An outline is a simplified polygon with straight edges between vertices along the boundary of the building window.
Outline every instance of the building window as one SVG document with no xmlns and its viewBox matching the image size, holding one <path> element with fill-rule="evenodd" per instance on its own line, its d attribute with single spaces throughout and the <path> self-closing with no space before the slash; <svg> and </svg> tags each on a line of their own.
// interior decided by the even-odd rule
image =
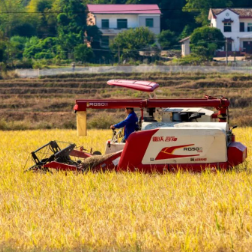
<svg viewBox="0 0 252 252">
<path fill-rule="evenodd" d="M 101 46 L 104 47 L 109 47 L 109 36 L 102 36 L 101 42 Z"/>
<path fill-rule="evenodd" d="M 123 29 L 128 27 L 127 23 L 127 19 L 117 19 L 117 28 L 119 29 Z"/>
<path fill-rule="evenodd" d="M 109 19 L 102 19 L 101 21 L 102 25 L 102 29 L 109 29 Z"/>
<path fill-rule="evenodd" d="M 231 22 L 226 22 L 228 23 L 224 23 L 224 32 L 231 32 L 232 31 L 231 26 Z"/>
<path fill-rule="evenodd" d="M 240 32 L 244 32 L 245 30 L 244 22 L 240 22 Z"/>
<path fill-rule="evenodd" d="M 153 18 L 146 18 L 145 23 L 146 27 L 148 27 L 153 28 L 154 24 L 153 26 L 154 23 Z"/>
<path fill-rule="evenodd" d="M 248 23 L 247 31 L 250 32 L 252 32 L 252 23 Z"/>
</svg>

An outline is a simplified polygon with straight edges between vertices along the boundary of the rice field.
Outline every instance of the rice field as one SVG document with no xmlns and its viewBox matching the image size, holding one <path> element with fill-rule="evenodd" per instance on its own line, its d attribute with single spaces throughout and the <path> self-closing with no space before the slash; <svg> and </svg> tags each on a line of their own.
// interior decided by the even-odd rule
<svg viewBox="0 0 252 252">
<path fill-rule="evenodd" d="M 159 175 L 155 174 L 151 175 L 135 173 L 89 173 L 85 175 L 68 173 L 41 174 L 23 173 L 24 166 L 31 151 L 52 140 L 58 140 L 75 143 L 94 150 L 104 151 L 105 140 L 110 138 L 111 132 L 107 130 L 90 130 L 88 137 L 77 138 L 75 131 L 71 130 L 4 131 L 0 131 L 0 161 L 1 165 L 0 174 L 0 251 L 126 251 L 207 251 L 211 252 L 240 251 L 251 251 L 252 245 L 252 145 L 252 128 L 235 128 L 236 140 L 240 141 L 248 147 L 249 155 L 246 165 L 237 170 L 225 173 L 219 172 L 198 174 L 182 173 Z M 28 159 L 27 166 L 33 164 Z M 246 166 L 247 170 L 242 169 Z"/>
</svg>

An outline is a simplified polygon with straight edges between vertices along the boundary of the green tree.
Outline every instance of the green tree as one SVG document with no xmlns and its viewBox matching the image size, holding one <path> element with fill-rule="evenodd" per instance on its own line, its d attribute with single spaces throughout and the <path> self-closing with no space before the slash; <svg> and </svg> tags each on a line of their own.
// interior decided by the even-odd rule
<svg viewBox="0 0 252 252">
<path fill-rule="evenodd" d="M 240 7 L 245 8 L 251 8 L 252 6 L 252 1 L 250 0 L 241 0 L 237 1 L 233 0 L 233 6 L 231 7 L 242 8 Z"/>
<path fill-rule="evenodd" d="M 114 52 L 120 50 L 122 57 L 126 58 L 130 58 L 130 57 L 134 58 L 138 57 L 139 53 L 138 52 L 139 50 L 143 50 L 152 45 L 155 41 L 155 35 L 148 28 L 144 27 L 140 27 L 138 28 L 126 30 L 118 34 L 115 38 L 111 46 L 111 48 Z"/>
<path fill-rule="evenodd" d="M 83 2 L 74 0 L 60 0 L 59 4 L 62 11 L 57 17 L 57 21 L 58 25 L 57 29 L 60 42 L 61 45 L 64 50 L 68 50 L 72 51 L 71 48 L 73 49 L 75 46 L 84 42 L 84 35 L 86 28 L 86 7 Z"/>
<path fill-rule="evenodd" d="M 45 39 L 40 39 L 37 37 L 31 37 L 27 43 L 26 43 L 23 55 L 26 58 L 33 58 L 38 59 L 45 58 L 50 59 L 48 58 L 53 58 L 58 54 L 58 50 L 62 50 L 58 48 L 58 39 L 54 37 L 49 37 Z"/>
<path fill-rule="evenodd" d="M 29 17 L 27 17 L 29 23 L 36 27 L 36 35 L 41 38 L 43 37 L 50 36 L 55 36 L 57 32 L 56 30 L 57 24 L 57 18 L 56 20 L 57 15 L 53 10 L 53 0 L 31 0 L 27 6 L 26 8 L 29 13 L 30 13 Z"/>
<path fill-rule="evenodd" d="M 177 40 L 175 34 L 175 32 L 168 30 L 163 30 L 158 36 L 158 41 L 162 48 L 163 49 L 167 49 L 174 45 L 175 43 L 176 45 Z"/>
<path fill-rule="evenodd" d="M 193 24 L 189 25 L 186 25 L 181 33 L 179 37 L 179 39 L 182 39 L 187 37 L 190 36 L 194 29 L 197 28 L 196 25 L 197 24 Z"/>
<path fill-rule="evenodd" d="M 208 17 L 209 9 L 212 8 L 220 8 L 231 7 L 233 3 L 232 2 L 231 0 L 186 0 L 186 4 L 183 9 L 184 11 L 189 12 L 196 14 L 197 12 L 195 19 L 197 23 L 202 23 L 200 24 L 204 25 L 208 24 Z"/>
<path fill-rule="evenodd" d="M 15 59 L 22 59 L 23 55 L 23 50 L 24 52 L 25 45 L 28 41 L 29 39 L 27 37 L 17 36 L 12 36 L 10 40 L 10 47 L 9 49 L 11 54 L 14 60 Z"/>
<path fill-rule="evenodd" d="M 21 25 L 24 21 L 24 17 L 20 12 L 26 11 L 25 10 L 21 0 L 2 1 L 4 0 L 0 1 L 0 28 L 3 32 L 4 31 L 6 37 L 10 37 L 14 34 L 12 34 L 14 28 L 17 26 Z"/>
<path fill-rule="evenodd" d="M 191 48 L 192 52 L 200 56 L 200 55 L 203 56 L 207 59 L 212 59 L 215 51 L 218 49 L 222 48 L 225 44 L 225 39 L 222 33 L 219 29 L 211 27 L 201 27 L 194 30 L 190 38 Z"/>
<path fill-rule="evenodd" d="M 0 62 L 6 62 L 7 58 L 6 51 L 6 42 L 1 40 L 0 41 Z"/>
<path fill-rule="evenodd" d="M 100 42 L 102 35 L 102 33 L 96 25 L 91 25 L 93 26 L 87 26 L 86 29 L 86 35 L 87 35 L 86 39 L 91 42 L 91 47 L 94 48 L 100 48 Z"/>
<path fill-rule="evenodd" d="M 92 48 L 88 47 L 84 44 L 81 44 L 77 46 L 74 49 L 74 56 L 76 61 L 87 62 L 92 62 L 94 54 L 93 55 L 93 51 Z"/>
</svg>

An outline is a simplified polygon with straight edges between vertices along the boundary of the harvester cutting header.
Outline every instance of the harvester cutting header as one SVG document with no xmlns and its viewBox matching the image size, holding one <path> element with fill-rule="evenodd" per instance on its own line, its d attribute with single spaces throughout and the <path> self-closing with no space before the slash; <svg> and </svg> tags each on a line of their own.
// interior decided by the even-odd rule
<svg viewBox="0 0 252 252">
<path fill-rule="evenodd" d="M 201 171 L 207 169 L 228 169 L 244 162 L 247 156 L 247 148 L 242 144 L 235 141 L 235 137 L 228 125 L 228 121 L 229 117 L 228 112 L 229 100 L 223 97 L 218 98 L 207 96 L 203 99 L 159 99 L 153 98 L 154 90 L 160 86 L 156 82 L 142 81 L 120 80 L 109 80 L 108 85 L 123 87 L 150 93 L 150 99 L 98 99 L 77 100 L 74 109 L 77 115 L 77 131 L 79 136 L 85 136 L 87 133 L 86 122 L 87 111 L 91 109 L 106 109 L 139 108 L 141 112 L 138 125 L 138 130 L 132 133 L 125 143 L 120 143 L 118 139 L 119 134 L 114 132 L 112 139 L 107 141 L 106 146 L 105 154 L 100 156 L 95 156 L 94 153 L 88 153 L 81 149 L 76 151 L 74 143 L 63 149 L 58 146 L 57 142 L 53 141 L 32 153 L 35 163 L 30 169 L 49 169 L 81 171 L 90 170 L 96 171 L 105 170 L 127 171 L 156 172 L 172 171 L 180 169 L 194 171 Z M 52 152 L 51 156 L 42 160 L 37 157 L 36 153 L 42 149 L 49 146 Z M 73 161 L 71 157 L 76 157 L 83 160 Z M 216 112 L 204 108 L 209 107 L 216 109 Z"/>
</svg>

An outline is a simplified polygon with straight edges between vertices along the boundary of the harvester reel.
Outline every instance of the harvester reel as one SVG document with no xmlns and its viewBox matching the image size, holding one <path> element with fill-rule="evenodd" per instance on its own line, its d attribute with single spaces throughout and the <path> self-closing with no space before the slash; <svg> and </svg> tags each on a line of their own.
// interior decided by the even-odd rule
<svg viewBox="0 0 252 252">
<path fill-rule="evenodd" d="M 31 153 L 35 164 L 23 172 L 27 172 L 29 171 L 46 173 L 48 172 L 52 173 L 49 169 L 48 167 L 43 167 L 48 163 L 49 163 L 53 161 L 72 165 L 77 165 L 78 161 L 76 162 L 72 160 L 71 159 L 69 155 L 71 151 L 75 148 L 76 144 L 71 144 L 63 149 L 60 149 L 60 148 L 56 141 L 52 141 L 47 144 L 43 146 Z M 41 159 L 38 157 L 38 153 L 43 151 L 47 148 L 49 148 L 49 150 L 54 154 L 52 154 L 48 157 Z"/>
</svg>

